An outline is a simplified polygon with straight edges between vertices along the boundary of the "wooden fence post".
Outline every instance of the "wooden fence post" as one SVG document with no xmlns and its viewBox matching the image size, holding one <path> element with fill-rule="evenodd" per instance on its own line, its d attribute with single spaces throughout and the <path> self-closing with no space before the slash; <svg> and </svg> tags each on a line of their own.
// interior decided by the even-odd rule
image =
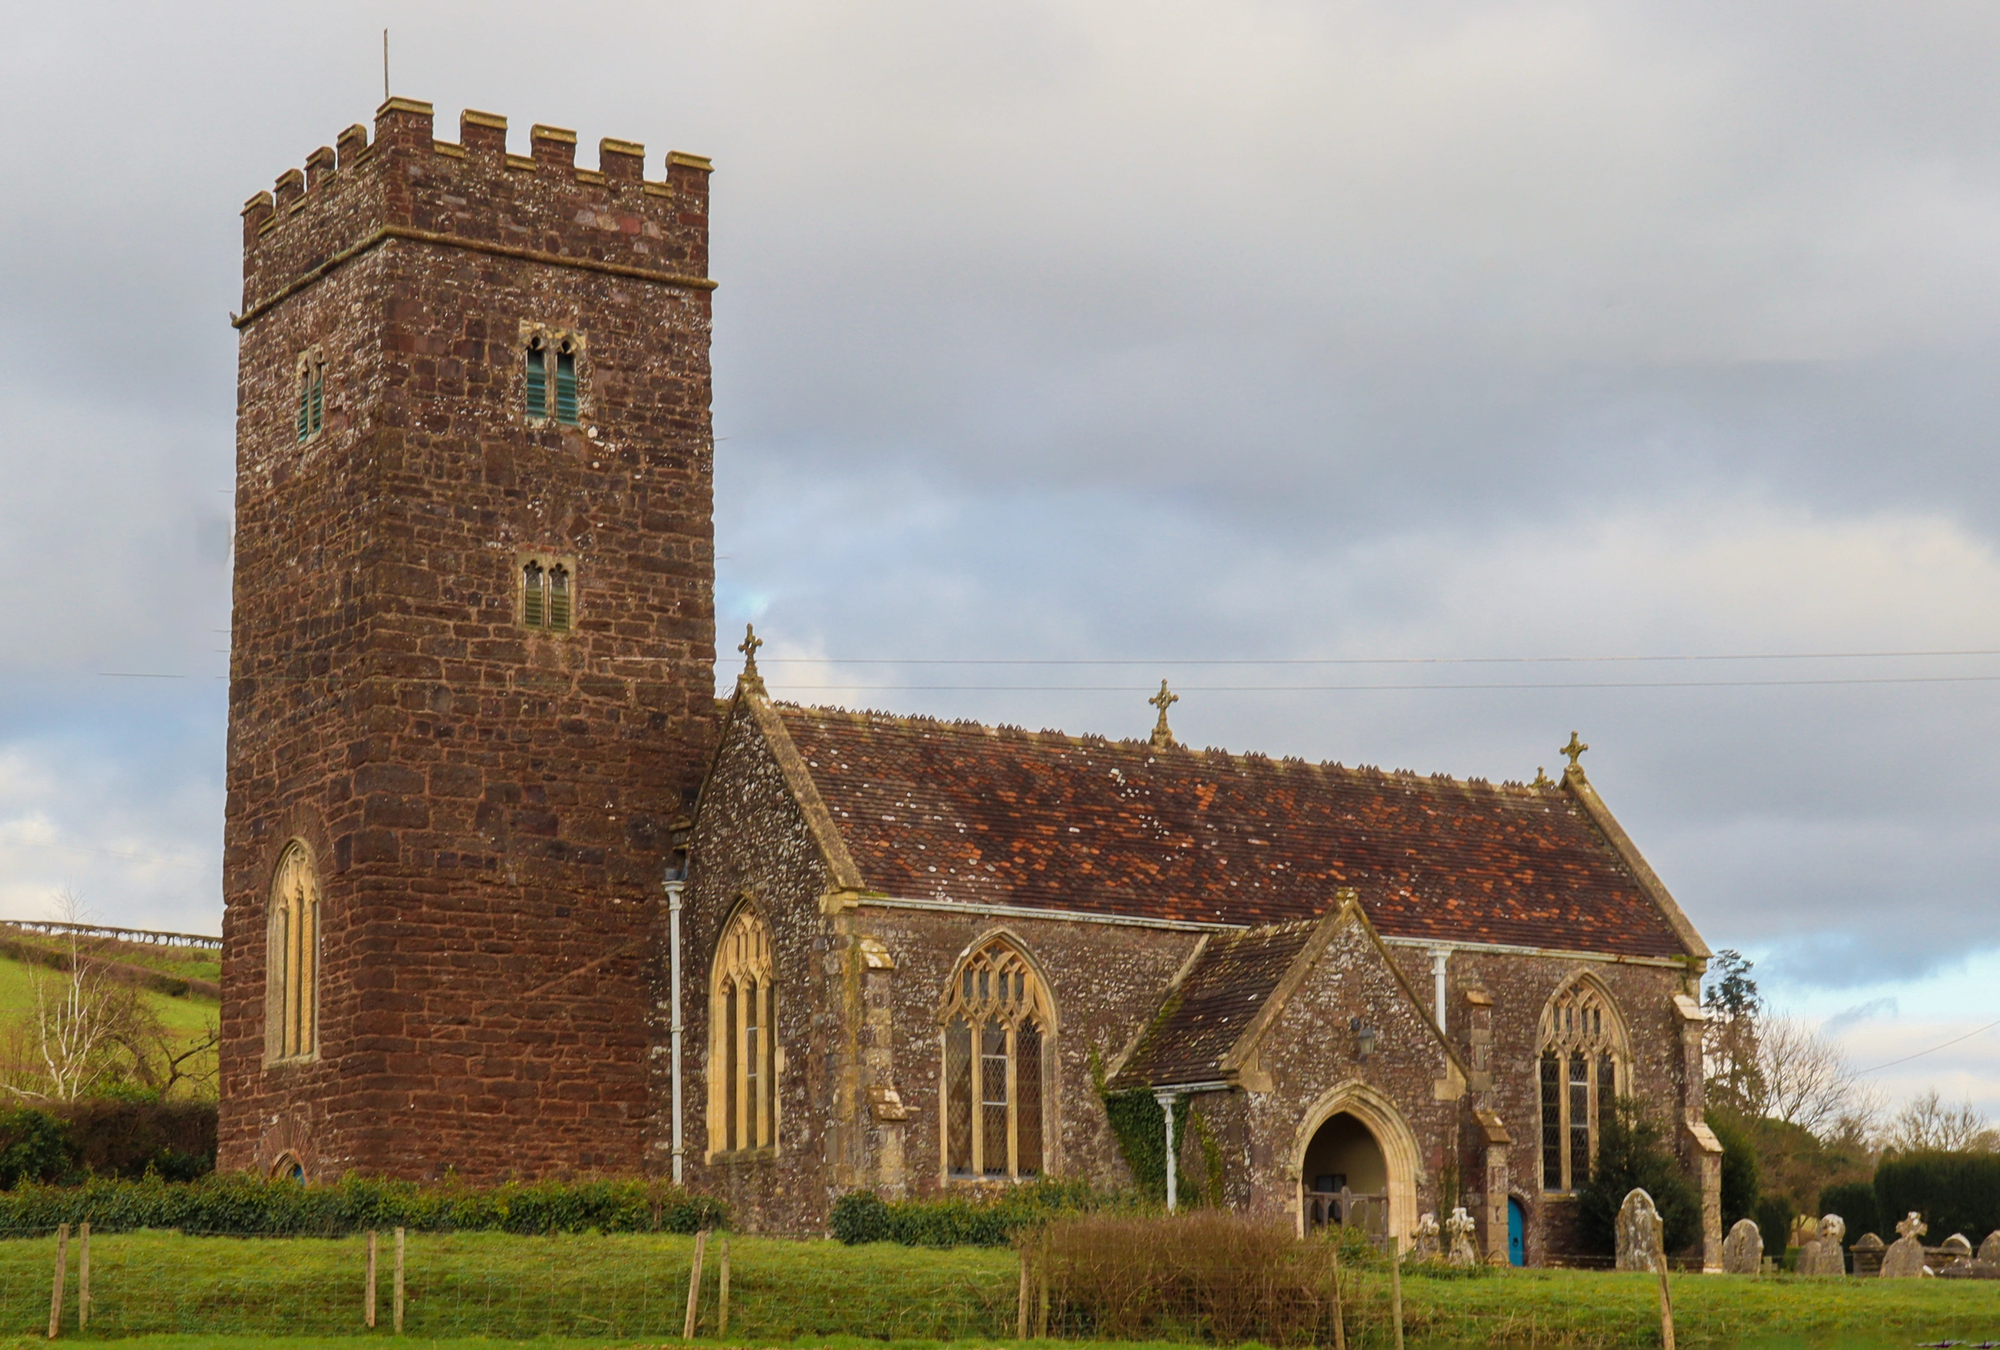
<svg viewBox="0 0 2000 1350">
<path fill-rule="evenodd" d="M 1663 1343 L 1663 1350 L 1675 1350 L 1675 1336 L 1673 1315 L 1666 1261 L 1663 1254 L 1657 1261 L 1661 1324 Z"/>
<path fill-rule="evenodd" d="M 708 1234 L 708 1230 L 704 1228 L 697 1232 L 691 1268 L 688 1294 L 684 1324 L 683 1339 L 690 1339 L 694 1336 L 697 1323 L 699 1291 Z"/>
<path fill-rule="evenodd" d="M 364 1291 L 364 1324 L 371 1329 L 377 1325 L 377 1247 L 378 1235 L 376 1230 L 369 1230 L 367 1234 Z"/>
<path fill-rule="evenodd" d="M 67 1261 L 70 1226 L 66 1222 L 59 1225 L 57 1236 L 57 1248 L 52 1288 L 52 1297 L 47 1337 L 54 1340 L 59 1334 Z"/>
<path fill-rule="evenodd" d="M 719 1308 L 717 1333 L 718 1337 L 726 1336 L 728 1327 L 730 1282 L 730 1239 L 726 1232 L 722 1235 L 719 1270 Z"/>
<path fill-rule="evenodd" d="M 1017 1312 L 1017 1339 L 1023 1341 L 1029 1338 L 1029 1317 L 1031 1284 L 1030 1255 L 1024 1244 L 1019 1251 L 1019 1282 Z"/>
<path fill-rule="evenodd" d="M 1405 1350 L 1402 1296 L 1400 1277 L 1400 1239 L 1392 1233 L 1390 1241 L 1392 1308 L 1394 1328 L 1394 1342 L 1397 1350 Z"/>
<path fill-rule="evenodd" d="M 87 1329 L 90 1307 L 90 1223 L 82 1222 L 79 1228 L 78 1332 Z"/>
<path fill-rule="evenodd" d="M 393 1277 L 393 1292 L 392 1313 L 394 1334 L 403 1334 L 405 1307 L 405 1275 L 406 1229 L 398 1226 L 395 1230 L 395 1253 Z"/>
</svg>

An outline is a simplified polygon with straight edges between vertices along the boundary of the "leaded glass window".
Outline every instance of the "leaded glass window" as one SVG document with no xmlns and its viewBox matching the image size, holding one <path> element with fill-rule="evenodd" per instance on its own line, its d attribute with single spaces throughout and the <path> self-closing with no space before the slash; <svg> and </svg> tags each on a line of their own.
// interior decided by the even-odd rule
<svg viewBox="0 0 2000 1350">
<path fill-rule="evenodd" d="M 775 971 L 770 932 L 759 916 L 746 905 L 729 922 L 719 945 L 712 978 L 709 1102 L 710 1149 L 713 1154 L 771 1147 L 777 1142 L 778 1084 L 775 1026 L 777 1011 Z"/>
<path fill-rule="evenodd" d="M 1620 1024 L 1605 992 L 1592 981 L 1580 981 L 1562 992 L 1543 1013 L 1538 1061 L 1542 1184 L 1545 1191 L 1575 1191 L 1588 1179 L 1604 1124 L 1613 1110 L 1623 1082 L 1623 1065 L 1629 1062 Z"/>
<path fill-rule="evenodd" d="M 969 956 L 949 984 L 942 1016 L 941 1112 L 945 1169 L 949 1177 L 1006 1180 L 1042 1176 L 1047 1166 L 1048 1104 L 1052 1096 L 1052 1065 L 1046 1052 L 1054 1021 L 1048 995 L 1021 953 L 1007 942 L 993 942 Z"/>
</svg>

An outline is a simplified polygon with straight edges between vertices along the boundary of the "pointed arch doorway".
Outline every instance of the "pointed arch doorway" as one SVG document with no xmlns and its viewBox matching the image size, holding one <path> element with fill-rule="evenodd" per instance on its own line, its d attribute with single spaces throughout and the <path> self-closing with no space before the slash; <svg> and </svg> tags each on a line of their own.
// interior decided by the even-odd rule
<svg viewBox="0 0 2000 1350">
<path fill-rule="evenodd" d="M 1371 1085 L 1351 1080 L 1325 1092 L 1304 1117 L 1292 1153 L 1301 1233 L 1333 1221 L 1361 1227 L 1375 1236 L 1407 1240 L 1414 1226 L 1420 1155 L 1413 1131 L 1390 1100 Z"/>
</svg>

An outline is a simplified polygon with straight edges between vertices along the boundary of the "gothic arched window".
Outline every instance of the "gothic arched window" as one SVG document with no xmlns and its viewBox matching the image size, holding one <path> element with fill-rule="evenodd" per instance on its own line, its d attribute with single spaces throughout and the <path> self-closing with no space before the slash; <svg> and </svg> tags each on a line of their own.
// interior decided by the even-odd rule
<svg viewBox="0 0 2000 1350">
<path fill-rule="evenodd" d="M 1051 1051 L 1052 1010 L 1047 993 L 1021 952 L 1005 941 L 993 941 L 968 956 L 951 978 L 942 1009 L 942 1109 L 945 1171 L 952 1177 L 1002 1179 L 1040 1176 L 1045 1171 L 1053 1063 Z"/>
<path fill-rule="evenodd" d="M 1547 1191 L 1574 1191 L 1589 1178 L 1603 1122 L 1614 1108 L 1629 1062 L 1621 1023 L 1606 993 L 1593 982 L 1580 980 L 1561 992 L 1544 1011 L 1541 1022 L 1539 1055 L 1542 1187 Z"/>
<path fill-rule="evenodd" d="M 546 557 L 524 556 L 520 561 L 520 615 L 523 626 L 552 633 L 568 632 L 572 629 L 575 611 L 575 577 L 573 560 Z"/>
<path fill-rule="evenodd" d="M 712 1153 L 771 1147 L 776 1143 L 778 1114 L 775 1025 L 776 1007 L 774 962 L 769 928 L 747 904 L 729 922 L 718 947 L 712 977 L 709 1069 L 709 1144 Z"/>
<path fill-rule="evenodd" d="M 315 347 L 300 356 L 296 370 L 296 441 L 303 442 L 318 434 L 324 426 L 324 406 L 325 360 L 319 348 Z"/>
<path fill-rule="evenodd" d="M 296 839 L 287 845 L 280 858 L 269 895 L 266 1028 L 268 1060 L 306 1059 L 316 1052 L 317 989 L 320 890 L 317 874 L 306 846 Z"/>
</svg>

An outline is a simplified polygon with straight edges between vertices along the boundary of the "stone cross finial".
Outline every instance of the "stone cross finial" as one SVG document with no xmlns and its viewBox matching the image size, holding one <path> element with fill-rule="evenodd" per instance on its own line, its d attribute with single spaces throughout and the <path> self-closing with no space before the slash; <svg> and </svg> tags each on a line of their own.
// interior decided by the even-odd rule
<svg viewBox="0 0 2000 1350">
<path fill-rule="evenodd" d="M 1547 777 L 1544 766 L 1538 766 L 1536 775 L 1531 786 L 1538 788 L 1552 788 L 1558 785 Z"/>
<path fill-rule="evenodd" d="M 746 636 L 744 642 L 738 645 L 737 650 L 746 655 L 746 665 L 743 673 L 746 678 L 755 679 L 760 678 L 756 663 L 756 652 L 765 642 L 754 634 L 754 625 L 746 623 Z"/>
<path fill-rule="evenodd" d="M 1573 730 L 1568 742 L 1559 752 L 1567 756 L 1569 761 L 1569 768 L 1574 771 L 1580 768 L 1579 760 L 1581 755 L 1590 749 L 1589 744 L 1580 742 L 1577 732 Z"/>
<path fill-rule="evenodd" d="M 1919 1238 L 1927 1233 L 1928 1227 L 1917 1211 L 1910 1211 L 1904 1220 L 1897 1222 L 1896 1230 L 1902 1238 Z"/>
<path fill-rule="evenodd" d="M 1169 692 L 1168 681 L 1163 678 L 1158 694 L 1148 700 L 1149 704 L 1158 708 L 1159 715 L 1150 739 L 1153 747 L 1161 749 L 1174 747 L 1176 743 L 1168 723 L 1168 709 L 1179 700 L 1179 696 Z"/>
</svg>

